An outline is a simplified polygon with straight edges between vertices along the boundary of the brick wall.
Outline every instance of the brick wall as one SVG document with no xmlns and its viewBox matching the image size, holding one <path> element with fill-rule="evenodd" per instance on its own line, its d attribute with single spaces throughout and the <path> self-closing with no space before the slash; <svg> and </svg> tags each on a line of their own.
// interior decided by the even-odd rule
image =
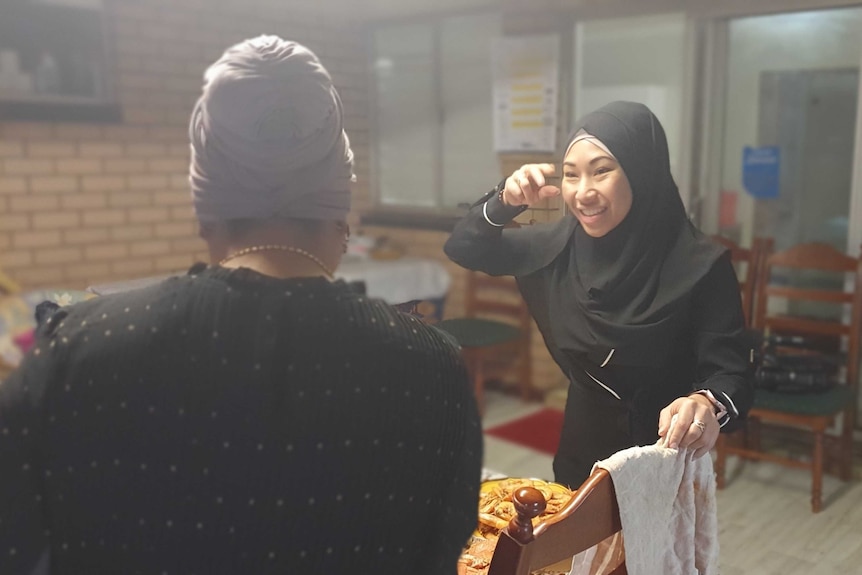
<svg viewBox="0 0 862 575">
<path fill-rule="evenodd" d="M 361 27 L 346 20 L 345 11 L 318 8 L 316 2 L 264 0 L 236 1 L 214 0 L 105 0 L 105 7 L 115 68 L 116 90 L 125 117 L 121 125 L 0 122 L 0 266 L 25 287 L 52 286 L 74 288 L 102 282 L 182 270 L 205 255 L 203 243 L 198 239 L 186 182 L 189 157 L 186 129 L 191 108 L 200 91 L 203 70 L 230 44 L 261 33 L 272 33 L 300 41 L 314 50 L 330 71 L 345 103 L 346 124 L 357 158 L 357 205 L 367 205 L 368 140 L 366 63 Z"/>
<path fill-rule="evenodd" d="M 200 91 L 203 70 L 230 44 L 261 33 L 273 33 L 302 42 L 314 50 L 331 73 L 344 101 L 347 129 L 356 157 L 357 183 L 354 188 L 354 214 L 372 206 L 369 188 L 369 137 L 367 60 L 361 26 L 347 19 L 346 10 L 326 10 L 311 0 L 303 7 L 300 0 L 283 3 L 273 0 L 104 0 L 115 63 L 117 95 L 123 111 L 124 123 L 114 125 L 0 122 L 0 266 L 25 288 L 46 287 L 82 288 L 94 284 L 184 270 L 195 261 L 205 259 L 204 243 L 197 238 L 187 181 L 189 155 L 186 131 L 190 111 Z M 409 253 L 443 260 L 454 278 L 445 313 L 450 317 L 463 313 L 464 271 L 447 260 L 441 250 L 447 234 L 403 229 L 365 229 L 366 233 L 389 236 L 404 245 Z M 562 377 L 545 350 L 538 332 L 533 330 L 534 384 L 539 390 L 559 386 Z"/>
</svg>

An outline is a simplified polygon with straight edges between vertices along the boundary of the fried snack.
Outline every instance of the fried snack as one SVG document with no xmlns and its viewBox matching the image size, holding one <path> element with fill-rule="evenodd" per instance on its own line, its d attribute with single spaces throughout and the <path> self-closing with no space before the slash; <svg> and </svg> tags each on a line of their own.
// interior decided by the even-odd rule
<svg viewBox="0 0 862 575">
<path fill-rule="evenodd" d="M 481 489 L 479 501 L 479 512 L 480 534 L 486 534 L 490 532 L 499 533 L 516 514 L 512 499 L 514 492 L 523 487 L 532 487 L 540 491 L 545 499 L 547 505 L 545 511 L 533 520 L 534 525 L 560 511 L 565 504 L 571 499 L 573 492 L 563 486 L 533 479 L 508 479 L 494 482 L 489 489 Z"/>
<path fill-rule="evenodd" d="M 512 499 L 515 492 L 522 487 L 533 487 L 540 491 L 546 500 L 547 506 L 544 512 L 533 520 L 534 525 L 560 511 L 575 493 L 561 485 L 533 479 L 507 479 L 485 482 L 480 492 L 479 505 L 479 521 L 477 529 L 459 561 L 459 574 L 470 575 L 486 575 L 500 533 L 509 523 L 516 513 Z M 535 573 L 543 575 L 555 575 L 556 572 L 543 569 Z"/>
</svg>

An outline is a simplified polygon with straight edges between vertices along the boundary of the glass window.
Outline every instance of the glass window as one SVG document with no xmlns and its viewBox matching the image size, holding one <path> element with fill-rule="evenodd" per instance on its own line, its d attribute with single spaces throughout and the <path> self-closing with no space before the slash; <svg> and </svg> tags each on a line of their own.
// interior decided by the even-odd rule
<svg viewBox="0 0 862 575">
<path fill-rule="evenodd" d="M 659 119 L 665 130 L 669 146 L 671 167 L 675 177 L 682 166 L 680 143 L 682 132 L 682 118 L 685 68 L 685 17 L 681 14 L 584 21 L 576 25 L 574 49 L 575 79 L 573 98 L 574 119 L 579 117 L 611 101 L 618 100 L 636 101 L 647 105 Z"/>
<path fill-rule="evenodd" d="M 492 117 L 491 47 L 493 38 L 500 36 L 500 17 L 486 15 L 470 15 L 443 19 L 430 23 L 387 26 L 374 30 L 374 55 L 373 71 L 376 83 L 376 178 L 379 205 L 448 210 L 464 203 L 471 203 L 496 183 L 500 176 L 500 168 L 493 148 Z"/>
</svg>

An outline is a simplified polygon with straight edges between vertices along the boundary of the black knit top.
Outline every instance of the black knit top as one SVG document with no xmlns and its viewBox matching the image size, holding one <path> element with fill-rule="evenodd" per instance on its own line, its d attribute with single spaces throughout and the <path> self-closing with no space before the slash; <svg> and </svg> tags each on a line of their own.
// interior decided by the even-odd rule
<svg viewBox="0 0 862 575">
<path fill-rule="evenodd" d="M 316 278 L 278 280 L 251 271 L 196 267 L 189 274 L 146 289 L 98 298 L 57 312 L 41 329 L 35 346 L 20 369 L 0 387 L 0 574 L 26 574 L 46 548 L 50 550 L 51 574 L 210 574 L 319 573 L 393 574 L 454 573 L 457 558 L 476 521 L 482 444 L 477 410 L 458 351 L 437 330 L 353 291 L 347 284 Z"/>
</svg>

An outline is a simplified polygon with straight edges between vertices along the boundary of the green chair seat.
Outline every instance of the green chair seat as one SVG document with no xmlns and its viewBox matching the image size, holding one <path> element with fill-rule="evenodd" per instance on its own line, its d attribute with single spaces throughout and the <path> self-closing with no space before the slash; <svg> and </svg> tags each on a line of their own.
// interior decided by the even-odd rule
<svg viewBox="0 0 862 575">
<path fill-rule="evenodd" d="M 758 389 L 755 395 L 754 408 L 777 411 L 801 415 L 818 416 L 830 416 L 838 413 L 851 403 L 854 394 L 846 385 L 837 385 L 828 391 L 816 393 L 802 393 L 796 394 L 775 392 Z"/>
<path fill-rule="evenodd" d="M 434 325 L 453 336 L 462 347 L 486 347 L 516 341 L 522 337 L 520 330 L 515 326 L 502 322 L 478 318 L 456 318 L 441 321 Z"/>
</svg>

